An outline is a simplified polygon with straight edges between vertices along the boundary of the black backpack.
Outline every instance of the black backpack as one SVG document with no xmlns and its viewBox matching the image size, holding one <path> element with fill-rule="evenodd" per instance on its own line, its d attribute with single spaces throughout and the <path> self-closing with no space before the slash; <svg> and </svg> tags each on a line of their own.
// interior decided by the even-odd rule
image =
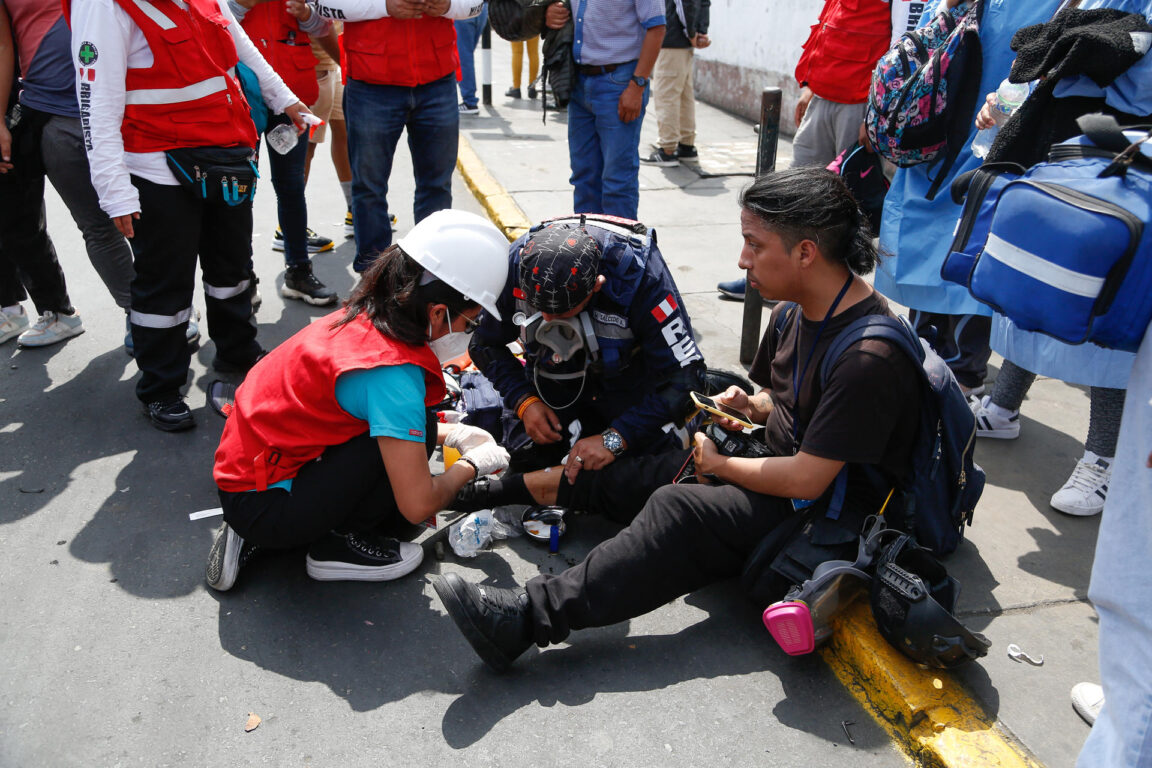
<svg viewBox="0 0 1152 768">
<path fill-rule="evenodd" d="M 493 31 L 500 37 L 511 42 L 525 41 L 541 34 L 545 30 L 544 20 L 546 9 L 553 0 L 488 0 L 489 10 L 489 22 Z"/>
</svg>

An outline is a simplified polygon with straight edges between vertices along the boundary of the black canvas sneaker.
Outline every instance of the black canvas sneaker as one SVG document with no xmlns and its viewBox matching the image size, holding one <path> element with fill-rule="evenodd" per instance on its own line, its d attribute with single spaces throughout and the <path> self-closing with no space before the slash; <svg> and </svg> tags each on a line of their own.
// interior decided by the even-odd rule
<svg viewBox="0 0 1152 768">
<path fill-rule="evenodd" d="M 346 580 L 361 581 L 384 581 L 397 579 L 415 570 L 423 558 L 423 549 L 418 545 L 371 533 L 363 534 L 331 532 L 310 546 L 306 561 L 307 574 L 313 579 L 324 581 Z"/>
</svg>

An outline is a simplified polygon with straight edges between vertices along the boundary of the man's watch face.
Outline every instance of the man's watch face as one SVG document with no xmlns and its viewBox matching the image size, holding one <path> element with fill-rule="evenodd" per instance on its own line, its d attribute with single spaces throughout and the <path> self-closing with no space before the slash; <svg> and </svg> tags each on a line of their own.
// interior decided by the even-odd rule
<svg viewBox="0 0 1152 768">
<path fill-rule="evenodd" d="M 606 431 L 602 436 L 604 446 L 615 455 L 619 455 L 623 450 L 623 441 L 622 437 L 618 432 L 612 431 Z"/>
</svg>

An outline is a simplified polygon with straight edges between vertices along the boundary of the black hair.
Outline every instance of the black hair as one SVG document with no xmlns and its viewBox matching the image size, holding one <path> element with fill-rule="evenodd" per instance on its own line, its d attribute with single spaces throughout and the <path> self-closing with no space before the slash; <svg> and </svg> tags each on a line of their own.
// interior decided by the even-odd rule
<svg viewBox="0 0 1152 768">
<path fill-rule="evenodd" d="M 805 239 L 814 241 L 827 259 L 842 263 L 857 275 L 866 275 L 874 269 L 878 259 L 869 222 L 844 182 L 837 174 L 815 167 L 804 167 L 762 174 L 741 192 L 740 206 L 754 215 L 782 238 L 786 247 L 791 248 Z"/>
<path fill-rule="evenodd" d="M 469 299 L 446 283 L 436 278 L 421 285 L 426 270 L 395 244 L 383 251 L 362 276 L 345 305 L 344 316 L 333 324 L 332 329 L 350 322 L 361 313 L 383 334 L 404 343 L 416 345 L 427 341 L 428 323 L 427 306 L 434 304 L 445 304 L 454 315 L 479 306 L 478 302 Z"/>
</svg>

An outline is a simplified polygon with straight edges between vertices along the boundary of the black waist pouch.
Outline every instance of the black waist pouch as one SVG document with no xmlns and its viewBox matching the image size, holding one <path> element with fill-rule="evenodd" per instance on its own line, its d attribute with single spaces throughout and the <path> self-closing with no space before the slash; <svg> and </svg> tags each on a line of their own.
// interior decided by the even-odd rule
<svg viewBox="0 0 1152 768">
<path fill-rule="evenodd" d="M 168 165 L 181 185 L 189 189 L 198 197 L 210 202 L 221 202 L 233 206 L 251 202 L 254 196 L 258 174 L 255 151 L 247 147 L 195 147 L 169 150 L 165 152 Z"/>
</svg>

